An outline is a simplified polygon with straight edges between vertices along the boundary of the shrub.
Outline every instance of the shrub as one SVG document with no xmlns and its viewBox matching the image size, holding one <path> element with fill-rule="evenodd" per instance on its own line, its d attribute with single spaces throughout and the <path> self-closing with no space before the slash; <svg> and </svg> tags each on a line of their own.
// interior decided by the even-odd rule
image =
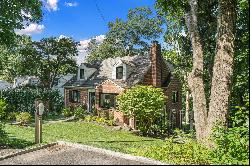
<svg viewBox="0 0 250 166">
<path fill-rule="evenodd" d="M 4 129 L 3 131 L 4 125 L 0 120 L 0 135 L 2 136 L 4 133 Z M 1 140 L 1 136 L 0 138 Z"/>
<path fill-rule="evenodd" d="M 226 128 L 221 125 L 216 125 L 218 126 L 214 129 L 214 133 L 213 138 L 216 144 L 216 147 L 211 156 L 212 158 L 213 163 L 220 164 L 245 165 L 249 164 L 249 128 L 247 123 L 249 115 L 249 102 L 247 98 L 245 105 L 246 106 L 240 107 L 236 107 L 236 111 L 235 115 L 231 118 L 232 125 L 230 128 Z"/>
<path fill-rule="evenodd" d="M 35 112 L 35 108 L 34 103 L 36 98 L 40 98 L 44 103 L 48 103 L 49 108 L 50 110 L 48 111 L 52 112 L 55 111 L 60 112 L 63 107 L 63 98 L 57 90 L 49 90 L 37 88 L 23 87 L 19 87 L 19 88 L 4 90 L 2 92 L 2 97 L 6 102 L 8 105 L 6 109 L 7 113 L 10 112 L 28 112 L 32 114 Z"/>
<path fill-rule="evenodd" d="M 70 108 L 65 108 L 62 110 L 62 114 L 64 117 L 68 117 L 73 116 L 73 111 L 70 110 Z"/>
<path fill-rule="evenodd" d="M 115 121 L 113 120 L 106 120 L 105 118 L 96 116 L 94 116 L 88 115 L 84 117 L 84 121 L 87 122 L 95 121 L 96 122 L 100 124 L 106 124 L 110 126 L 114 126 L 115 125 Z"/>
<path fill-rule="evenodd" d="M 91 121 L 97 121 L 95 120 L 99 117 L 97 116 L 91 116 Z"/>
<path fill-rule="evenodd" d="M 115 125 L 115 121 L 113 120 L 106 120 L 105 123 L 109 126 L 114 126 Z"/>
<path fill-rule="evenodd" d="M 137 155 L 144 156 L 167 162 L 168 162 L 180 165 L 206 165 L 210 164 L 210 160 L 209 156 L 211 152 L 211 151 L 200 144 L 190 139 L 189 141 L 183 144 L 178 144 L 173 142 L 175 141 L 171 138 L 167 139 L 165 145 L 161 147 L 157 146 L 151 146 L 147 148 L 140 150 L 135 154 Z"/>
<path fill-rule="evenodd" d="M 6 114 L 7 103 L 2 99 L 0 99 L 0 121 L 2 119 L 3 120 L 5 118 Z"/>
<path fill-rule="evenodd" d="M 4 125 L 1 121 L 3 117 L 4 117 L 6 112 L 5 113 L 6 105 L 6 104 L 4 100 L 0 99 L 0 135 L 3 135 L 4 134 L 4 130 L 3 132 Z"/>
<path fill-rule="evenodd" d="M 86 109 L 85 109 L 81 106 L 80 106 L 76 108 L 74 112 L 75 117 L 79 119 L 84 119 L 84 118 L 86 114 Z"/>
<path fill-rule="evenodd" d="M 54 112 L 61 113 L 59 112 L 63 109 L 64 101 L 63 103 L 63 98 L 58 90 L 54 90 L 46 89 L 42 91 L 37 91 L 39 92 L 36 97 L 36 98 L 40 98 L 44 103 L 45 104 L 47 104 L 49 112 Z"/>
<path fill-rule="evenodd" d="M 117 98 L 119 110 L 123 112 L 126 115 L 130 117 L 134 116 L 138 123 L 137 124 L 138 129 L 143 133 L 146 134 L 148 133 L 151 126 L 155 124 L 156 124 L 157 119 L 160 118 L 161 114 L 163 114 L 163 110 L 165 103 L 165 97 L 163 92 L 162 89 L 158 88 L 154 88 L 153 86 L 136 86 L 129 89 L 123 93 L 119 94 Z"/>
<path fill-rule="evenodd" d="M 16 120 L 16 116 L 19 114 L 16 112 L 12 112 L 8 113 L 6 120 L 7 119 L 9 121 L 11 121 Z"/>
<path fill-rule="evenodd" d="M 156 121 L 154 125 L 153 123 L 152 127 L 151 125 L 148 131 L 149 135 L 154 136 L 160 137 L 165 136 L 167 135 L 165 134 L 168 134 L 169 127 L 167 117 L 166 115 L 162 114 Z"/>
<path fill-rule="evenodd" d="M 91 120 L 91 116 L 89 115 L 87 115 L 84 119 L 85 122 L 90 122 Z"/>
<path fill-rule="evenodd" d="M 163 135 L 168 133 L 168 125 L 162 124 L 155 124 L 151 126 L 150 126 L 148 130 L 148 134 L 152 136 L 156 136 L 160 137 L 158 136 L 163 136 Z"/>
<path fill-rule="evenodd" d="M 105 124 L 106 120 L 106 119 L 101 117 L 97 117 L 96 120 L 96 122 L 101 124 Z"/>
<path fill-rule="evenodd" d="M 21 125 L 26 125 L 31 121 L 31 117 L 30 113 L 26 112 L 22 112 L 18 114 L 17 113 L 16 120 L 18 123 L 19 121 Z"/>
</svg>

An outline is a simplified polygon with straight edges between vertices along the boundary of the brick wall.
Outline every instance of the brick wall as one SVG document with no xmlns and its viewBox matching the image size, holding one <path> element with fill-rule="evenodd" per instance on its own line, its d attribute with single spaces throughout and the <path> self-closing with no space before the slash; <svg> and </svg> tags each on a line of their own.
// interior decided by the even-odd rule
<svg viewBox="0 0 250 166">
<path fill-rule="evenodd" d="M 108 80 L 106 81 L 97 87 L 96 88 L 96 107 L 100 113 L 101 112 L 103 111 L 103 108 L 100 108 L 99 103 L 100 105 L 100 93 L 114 93 L 119 94 L 125 90 L 114 83 L 112 81 Z M 112 111 L 112 112 L 114 119 L 115 120 L 117 125 L 121 125 L 122 126 L 126 125 L 127 126 L 131 126 L 133 128 L 135 127 L 134 120 L 132 117 L 131 119 L 123 115 L 123 113 L 119 111 L 115 110 Z M 111 114 L 110 110 L 109 113 L 110 114 Z"/>
<path fill-rule="evenodd" d="M 152 85 L 155 87 L 162 88 L 164 92 L 164 93 L 168 98 L 166 102 L 166 106 L 167 112 L 172 122 L 173 120 L 176 127 L 180 127 L 180 111 L 182 107 L 181 100 L 181 82 L 174 76 L 168 77 L 171 72 L 169 68 L 161 54 L 161 49 L 160 45 L 156 42 L 153 42 L 151 49 L 150 48 L 151 67 L 147 73 L 144 77 L 144 79 L 142 83 L 144 85 Z M 172 95 L 173 91 L 178 91 L 179 102 L 175 103 L 172 102 Z M 164 87 L 166 82 L 170 77 L 170 81 L 167 87 Z M 174 108 L 176 111 L 176 113 L 171 112 Z"/>
<path fill-rule="evenodd" d="M 88 104 L 88 91 L 87 89 L 79 88 L 75 87 L 77 88 L 65 88 L 64 91 L 65 96 L 64 94 L 65 106 L 68 107 L 76 107 L 80 105 L 87 104 Z M 80 91 L 80 102 L 70 102 L 69 96 L 69 92 L 72 90 L 76 90 Z"/>
<path fill-rule="evenodd" d="M 121 125 L 123 125 L 124 121 L 124 117 L 122 112 L 118 111 L 114 111 L 114 119 L 116 123 L 116 124 Z"/>
<path fill-rule="evenodd" d="M 172 122 L 173 122 L 173 127 L 181 127 L 180 114 L 180 112 L 182 108 L 182 103 L 181 99 L 182 93 L 182 88 L 180 80 L 174 76 L 172 76 L 170 84 L 169 83 L 168 87 L 163 87 L 164 93 L 167 98 L 166 104 L 166 108 L 169 120 Z M 172 93 L 175 91 L 179 92 L 178 93 L 178 101 L 177 103 L 173 103 L 172 98 Z M 174 108 L 176 112 L 174 114 L 173 110 Z"/>
<path fill-rule="evenodd" d="M 162 87 L 164 83 L 167 79 L 168 75 L 169 75 L 170 71 L 164 59 L 161 54 L 161 46 L 157 42 L 153 42 L 152 46 L 150 49 L 150 53 L 151 67 L 148 71 L 146 75 L 144 77 L 143 84 L 148 85 L 152 85 L 156 87 Z"/>
<path fill-rule="evenodd" d="M 99 103 L 100 105 L 100 93 L 114 93 L 118 94 L 122 92 L 125 89 L 123 89 L 112 82 L 113 81 L 108 80 L 104 82 L 101 85 L 97 86 L 95 91 L 96 101 L 95 106 L 97 109 L 101 109 Z"/>
<path fill-rule="evenodd" d="M 114 93 L 118 94 L 122 92 L 124 90 L 118 86 L 111 81 L 109 80 L 107 80 L 100 85 L 96 87 L 96 93 L 95 91 L 96 98 L 95 109 L 96 107 L 98 111 L 97 114 L 100 115 L 100 112 L 107 111 L 100 107 L 100 94 L 103 93 Z M 122 126 L 124 122 L 124 118 L 123 113 L 115 110 L 112 113 L 114 117 L 114 121 L 115 120 L 117 125 L 121 125 Z M 109 112 L 110 114 L 110 111 Z"/>
</svg>

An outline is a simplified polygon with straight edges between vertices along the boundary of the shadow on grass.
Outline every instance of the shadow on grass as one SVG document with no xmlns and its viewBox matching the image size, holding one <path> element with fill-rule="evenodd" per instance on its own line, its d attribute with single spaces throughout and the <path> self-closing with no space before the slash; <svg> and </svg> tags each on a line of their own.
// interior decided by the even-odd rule
<svg viewBox="0 0 250 166">
<path fill-rule="evenodd" d="M 1 135 L 0 142 L 0 149 L 6 149 L 4 148 L 15 149 L 21 149 L 34 145 L 35 143 L 33 142 L 21 139 L 18 139 L 14 137 L 10 137 L 6 134 L 2 136 Z"/>
</svg>

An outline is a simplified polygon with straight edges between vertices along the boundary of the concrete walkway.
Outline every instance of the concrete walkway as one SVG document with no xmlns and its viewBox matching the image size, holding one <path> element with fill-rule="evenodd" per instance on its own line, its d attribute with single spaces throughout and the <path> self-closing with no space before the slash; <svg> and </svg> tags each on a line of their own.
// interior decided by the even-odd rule
<svg viewBox="0 0 250 166">
<path fill-rule="evenodd" d="M 133 156 L 112 151 L 88 146 L 84 145 L 67 143 L 63 142 L 59 142 L 58 144 L 50 147 L 23 154 L 0 161 L 0 165 L 45 165 L 43 164 L 50 165 L 163 165 L 164 163 L 146 158 Z"/>
</svg>

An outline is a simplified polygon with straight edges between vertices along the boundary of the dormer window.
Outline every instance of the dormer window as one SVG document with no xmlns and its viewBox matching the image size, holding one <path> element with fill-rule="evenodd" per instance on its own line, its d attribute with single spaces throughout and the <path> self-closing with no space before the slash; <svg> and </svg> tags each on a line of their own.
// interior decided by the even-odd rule
<svg viewBox="0 0 250 166">
<path fill-rule="evenodd" d="M 84 79 L 84 69 L 80 69 L 80 79 Z"/>
<path fill-rule="evenodd" d="M 116 68 L 116 79 L 122 79 L 123 77 L 123 67 L 121 66 L 117 67 Z"/>
</svg>

